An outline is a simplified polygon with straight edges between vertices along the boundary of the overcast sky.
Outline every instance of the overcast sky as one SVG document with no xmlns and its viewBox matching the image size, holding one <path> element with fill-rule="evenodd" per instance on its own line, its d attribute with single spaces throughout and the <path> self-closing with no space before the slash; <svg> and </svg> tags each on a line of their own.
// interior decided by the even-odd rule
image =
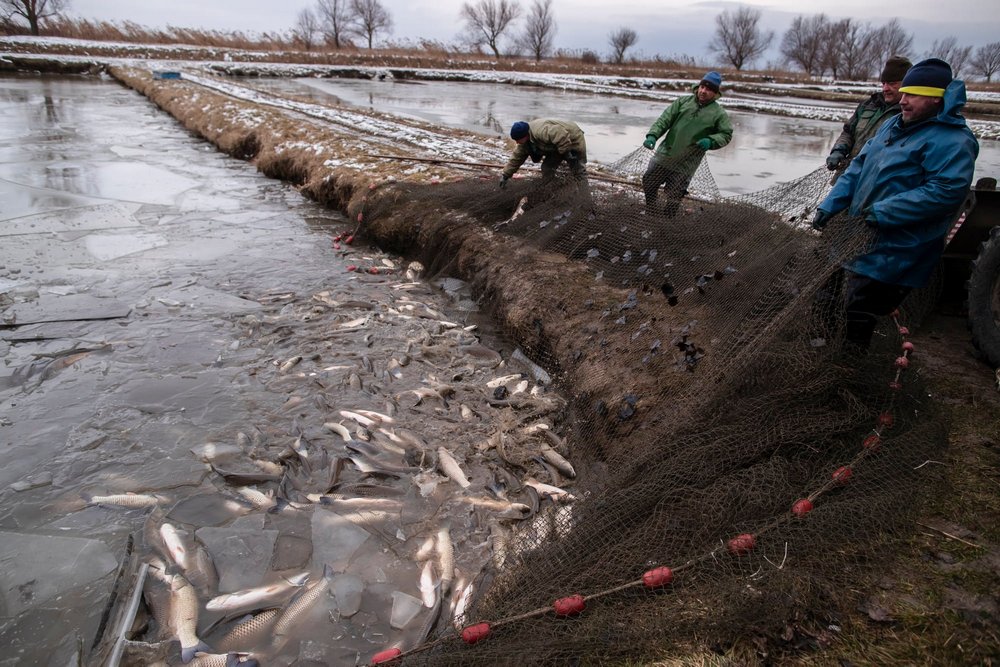
<svg viewBox="0 0 1000 667">
<path fill-rule="evenodd" d="M 558 30 L 555 42 L 557 48 L 593 50 L 603 55 L 608 53 L 608 34 L 622 25 L 635 29 L 640 37 L 632 55 L 687 55 L 704 64 L 714 64 L 706 46 L 713 35 L 715 17 L 725 9 L 747 4 L 762 10 L 762 25 L 777 32 L 773 48 L 758 65 L 777 59 L 777 46 L 783 33 L 796 14 L 824 12 L 832 18 L 852 17 L 878 25 L 898 17 L 905 29 L 914 34 L 914 56 L 923 56 L 934 40 L 955 36 L 961 45 L 979 46 L 1000 39 L 1000 6 L 996 0 L 814 0 L 782 0 L 734 2 L 723 0 L 553 0 L 553 7 Z M 70 13 L 81 18 L 104 20 L 127 20 L 151 27 L 175 26 L 229 31 L 260 32 L 291 29 L 301 8 L 316 6 L 313 0 L 70 0 Z M 461 31 L 459 12 L 464 0 L 381 0 L 394 19 L 393 39 L 424 38 L 452 43 Z M 531 0 L 519 0 L 526 9 Z"/>
</svg>

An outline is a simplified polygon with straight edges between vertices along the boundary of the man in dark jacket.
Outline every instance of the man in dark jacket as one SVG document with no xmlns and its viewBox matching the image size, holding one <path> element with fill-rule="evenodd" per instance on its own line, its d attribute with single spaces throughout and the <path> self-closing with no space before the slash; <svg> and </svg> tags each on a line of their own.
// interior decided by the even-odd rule
<svg viewBox="0 0 1000 667">
<path fill-rule="evenodd" d="M 812 227 L 823 230 L 831 216 L 846 209 L 857 222 L 876 230 L 872 247 L 845 265 L 846 301 L 846 340 L 861 349 L 868 347 L 878 318 L 894 311 L 912 289 L 924 286 L 943 253 L 945 237 L 968 193 L 972 181 L 979 145 L 960 113 L 966 100 L 965 83 L 953 78 L 949 64 L 935 57 L 918 63 L 907 72 L 901 86 L 900 114 L 884 124 L 856 157 L 817 210 Z"/>
<path fill-rule="evenodd" d="M 536 163 L 540 161 L 543 180 L 552 178 L 560 164 L 565 160 L 573 176 L 584 177 L 586 173 L 585 165 L 587 161 L 586 144 L 583 130 L 576 123 L 554 119 L 536 119 L 527 122 L 519 121 L 512 125 L 510 135 L 517 145 L 502 173 L 500 188 L 506 187 L 507 182 L 529 157 Z"/>
<path fill-rule="evenodd" d="M 706 151 L 722 148 L 732 140 L 733 128 L 726 112 L 717 102 L 721 95 L 722 76 L 717 72 L 710 71 L 692 88 L 693 94 L 676 99 L 652 125 L 647 133 L 643 146 L 651 151 L 661 136 L 666 135 L 651 159 L 642 179 L 646 203 L 650 209 L 656 203 L 659 186 L 663 185 L 667 197 L 666 214 L 675 215 L 681 200 Z"/>
<path fill-rule="evenodd" d="M 851 117 L 844 125 L 843 129 L 826 161 L 828 169 L 835 172 L 832 182 L 836 182 L 840 175 L 884 122 L 900 111 L 899 103 L 901 95 L 899 91 L 904 76 L 912 64 L 907 58 L 900 56 L 892 56 L 886 62 L 880 76 L 882 88 L 880 92 L 873 93 L 868 99 L 859 104 Z"/>
</svg>

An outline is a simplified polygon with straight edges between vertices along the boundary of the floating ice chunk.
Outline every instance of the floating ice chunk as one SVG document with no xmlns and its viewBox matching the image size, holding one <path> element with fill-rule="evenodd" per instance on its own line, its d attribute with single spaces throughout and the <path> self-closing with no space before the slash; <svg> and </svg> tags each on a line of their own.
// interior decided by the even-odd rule
<svg viewBox="0 0 1000 667">
<path fill-rule="evenodd" d="M 420 612 L 423 607 L 423 603 L 420 599 L 399 591 L 394 591 L 392 595 L 393 602 L 390 620 L 390 627 L 397 629 L 404 629 Z"/>
<path fill-rule="evenodd" d="M 364 587 L 364 581 L 359 577 L 352 574 L 342 574 L 335 577 L 332 585 L 334 594 L 340 614 L 344 617 L 350 617 L 357 613 L 361 604 Z"/>
<path fill-rule="evenodd" d="M 317 508 L 312 515 L 313 561 L 318 569 L 328 562 L 335 571 L 342 572 L 347 566 L 357 550 L 369 538 L 369 533 L 357 525 L 333 512 Z"/>
</svg>

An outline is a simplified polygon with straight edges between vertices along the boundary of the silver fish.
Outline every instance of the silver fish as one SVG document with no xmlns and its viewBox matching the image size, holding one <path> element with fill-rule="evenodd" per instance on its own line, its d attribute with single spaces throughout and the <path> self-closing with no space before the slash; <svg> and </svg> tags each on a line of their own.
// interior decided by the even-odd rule
<svg viewBox="0 0 1000 667">
<path fill-rule="evenodd" d="M 334 575 L 334 571 L 329 565 L 325 565 L 323 575 L 319 580 L 300 591 L 286 606 L 281 612 L 276 620 L 273 632 L 272 646 L 277 649 L 284 645 L 290 632 L 300 621 L 320 598 L 328 591 L 330 582 Z"/>
<path fill-rule="evenodd" d="M 525 484 L 535 489 L 540 495 L 549 497 L 557 501 L 570 501 L 575 500 L 575 496 L 569 492 L 561 488 L 539 482 L 530 477 L 524 480 Z"/>
<path fill-rule="evenodd" d="M 296 355 L 287 360 L 279 366 L 278 373 L 285 373 L 302 361 L 302 356 Z"/>
<path fill-rule="evenodd" d="M 218 649 L 227 651 L 246 646 L 254 646 L 259 644 L 272 626 L 280 612 L 279 608 L 264 610 L 257 614 L 246 616 L 230 628 L 215 644 Z"/>
<path fill-rule="evenodd" d="M 93 495 L 85 493 L 80 496 L 89 505 L 94 505 L 124 507 L 129 509 L 151 507 L 159 504 L 160 499 L 153 495 L 131 493 L 111 495 Z"/>
<path fill-rule="evenodd" d="M 543 457 L 550 463 L 560 472 L 570 478 L 576 478 L 575 470 L 571 463 L 555 450 L 547 444 L 540 443 L 540 451 Z"/>
<path fill-rule="evenodd" d="M 419 588 L 424 606 L 428 608 L 433 608 L 437 602 L 438 596 L 438 583 L 435 579 L 434 574 L 434 566 L 433 561 L 429 560 L 424 563 L 419 580 Z"/>
<path fill-rule="evenodd" d="M 289 592 L 306 584 L 309 578 L 309 572 L 304 572 L 271 584 L 217 596 L 207 602 L 206 609 L 212 611 L 224 611 L 231 612 L 261 606 L 266 603 L 274 602 Z"/>
<path fill-rule="evenodd" d="M 207 652 L 211 649 L 197 637 L 198 608 L 198 601 L 197 594 L 189 582 L 180 574 L 166 575 L 171 591 L 170 616 L 170 626 L 176 639 L 180 642 L 182 659 L 186 663 L 191 662 L 197 652 Z"/>
<path fill-rule="evenodd" d="M 241 664 L 247 667 L 257 667 L 260 663 L 249 653 L 242 653 L 230 652 L 225 654 L 217 654 L 199 653 L 197 657 L 190 663 L 193 667 L 236 667 Z"/>
<path fill-rule="evenodd" d="M 471 484 L 452 454 L 445 447 L 438 447 L 438 468 L 447 476 L 458 484 L 463 488 L 468 488 Z"/>
<path fill-rule="evenodd" d="M 438 566 L 440 573 L 440 594 L 443 598 L 449 594 L 452 581 L 454 577 L 454 548 L 451 541 L 450 534 L 450 524 L 445 521 L 439 528 L 436 538 L 436 546 L 438 558 Z"/>
<path fill-rule="evenodd" d="M 254 488 L 246 487 L 240 487 L 235 490 L 252 505 L 256 510 L 265 510 L 270 509 L 276 506 L 277 502 L 276 498 L 272 495 L 266 494 Z"/>
<path fill-rule="evenodd" d="M 179 566 L 183 569 L 187 568 L 189 564 L 189 552 L 184 538 L 176 528 L 171 523 L 163 523 L 160 528 L 159 532 L 170 558 Z"/>
</svg>

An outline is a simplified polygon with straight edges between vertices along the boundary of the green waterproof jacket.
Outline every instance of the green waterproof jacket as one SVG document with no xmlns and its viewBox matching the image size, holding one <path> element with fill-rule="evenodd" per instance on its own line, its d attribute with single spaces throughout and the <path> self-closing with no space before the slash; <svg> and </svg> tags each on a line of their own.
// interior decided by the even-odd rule
<svg viewBox="0 0 1000 667">
<path fill-rule="evenodd" d="M 537 119 L 529 121 L 529 138 L 527 142 L 518 144 L 503 171 L 503 176 L 511 177 L 530 156 L 536 163 L 547 156 L 566 155 L 570 150 L 575 151 L 580 162 L 586 162 L 586 145 L 583 130 L 573 122 L 554 119 Z"/>
<path fill-rule="evenodd" d="M 666 133 L 666 137 L 657 147 L 654 159 L 658 161 L 667 162 L 686 151 L 700 139 L 707 138 L 712 142 L 711 150 L 722 148 L 731 141 L 733 133 L 732 125 L 726 112 L 715 100 L 703 106 L 698 105 L 696 96 L 692 94 L 675 100 L 652 125 L 647 133 L 647 137 L 651 136 L 657 139 Z"/>
<path fill-rule="evenodd" d="M 867 141 L 874 136 L 883 123 L 896 114 L 900 112 L 899 104 L 886 104 L 882 91 L 871 95 L 870 98 L 859 104 L 849 120 L 844 124 L 844 128 L 834 145 L 834 151 L 838 151 L 850 158 L 855 157 L 862 149 Z"/>
</svg>

